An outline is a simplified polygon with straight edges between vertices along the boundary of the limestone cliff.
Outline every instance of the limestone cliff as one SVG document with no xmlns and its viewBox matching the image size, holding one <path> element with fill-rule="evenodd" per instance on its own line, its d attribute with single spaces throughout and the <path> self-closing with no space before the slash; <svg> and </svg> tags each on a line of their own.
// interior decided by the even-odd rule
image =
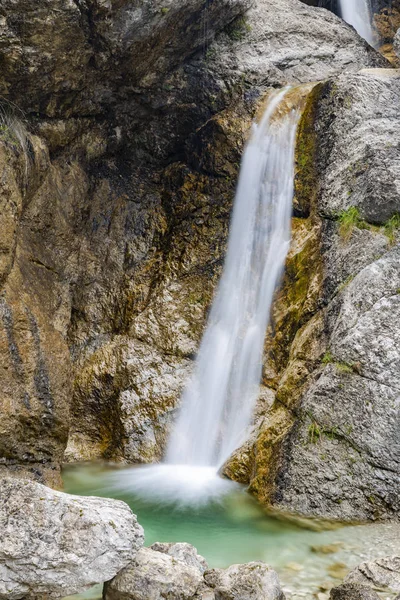
<svg viewBox="0 0 400 600">
<path fill-rule="evenodd" d="M 255 446 L 251 441 L 241 467 L 254 492 L 266 502 L 316 514 L 343 515 L 338 504 L 323 497 L 317 506 L 306 505 L 319 481 L 297 489 L 298 463 L 312 470 L 321 444 L 332 444 L 339 465 L 348 473 L 343 438 L 317 434 L 340 425 L 323 421 L 308 390 L 315 380 L 343 391 L 337 401 L 344 413 L 342 426 L 351 427 L 358 418 L 351 403 L 353 386 L 364 384 L 353 393 L 370 394 L 372 407 L 383 392 L 392 397 L 396 384 L 383 381 L 386 366 L 379 364 L 379 377 L 369 377 L 374 357 L 364 358 L 340 329 L 340 312 L 358 277 L 378 260 L 377 269 L 390 270 L 395 253 L 395 221 L 390 221 L 397 211 L 396 79 L 375 74 L 353 75 L 363 68 L 386 67 L 388 63 L 333 13 L 293 0 L 146 1 L 118 0 L 45 0 L 4 0 L 0 7 L 0 83 L 2 123 L 0 127 L 0 223 L 1 239 L 0 404 L 3 416 L 0 439 L 2 468 L 25 472 L 55 484 L 64 449 L 66 460 L 111 459 L 147 463 L 160 458 L 183 383 L 189 375 L 223 260 L 231 207 L 241 153 L 252 121 L 271 87 L 328 80 L 312 94 L 299 137 L 293 245 L 283 286 L 274 310 L 259 412 L 265 420 Z M 351 206 L 359 208 L 354 228 L 342 240 L 340 218 Z M 349 498 L 344 516 L 371 516 L 363 500 Z M 365 452 L 359 438 L 378 420 L 381 402 L 352 443 Z M 380 475 L 370 459 L 357 476 L 377 481 Z M 389 502 L 375 488 L 380 514 L 395 510 Z M 351 373 L 336 371 L 336 363 L 360 364 Z M 370 105 L 356 95 L 359 84 L 365 86 Z M 367 125 L 380 122 L 383 128 L 377 138 Z M 302 445 L 310 430 L 319 443 Z M 365 340 L 376 337 L 370 323 L 366 327 Z M 380 458 L 380 465 L 393 471 L 394 464 Z M 360 310 L 351 295 L 348 311 Z M 348 127 L 355 137 L 344 135 Z"/>
</svg>

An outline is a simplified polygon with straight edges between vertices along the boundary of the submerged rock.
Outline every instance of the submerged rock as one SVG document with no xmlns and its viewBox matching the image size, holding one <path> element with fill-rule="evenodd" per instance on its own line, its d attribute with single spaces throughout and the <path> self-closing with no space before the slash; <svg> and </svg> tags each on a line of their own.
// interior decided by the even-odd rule
<svg viewBox="0 0 400 600">
<path fill-rule="evenodd" d="M 127 505 L 119 501 L 95 497 L 85 498 L 54 491 L 42 485 L 26 480 L 2 478 L 0 484 L 0 599 L 17 600 L 24 597 L 36 597 L 57 598 L 81 592 L 95 584 L 110 579 L 130 562 L 143 544 L 143 530 Z"/>
</svg>

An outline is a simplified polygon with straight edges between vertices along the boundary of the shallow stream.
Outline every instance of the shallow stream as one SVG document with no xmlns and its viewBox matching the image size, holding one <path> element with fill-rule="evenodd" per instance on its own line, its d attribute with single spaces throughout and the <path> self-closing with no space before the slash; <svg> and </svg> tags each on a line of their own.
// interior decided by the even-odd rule
<svg viewBox="0 0 400 600">
<path fill-rule="evenodd" d="M 118 469 L 103 465 L 90 465 L 67 467 L 64 471 L 65 491 L 72 494 L 118 498 L 129 504 L 145 531 L 145 543 L 147 547 L 156 542 L 187 542 L 195 546 L 200 554 L 204 556 L 211 567 L 226 567 L 230 564 L 261 560 L 272 566 L 278 573 L 288 599 L 295 600 L 303 598 L 324 598 L 324 592 L 342 581 L 347 572 L 361 562 L 387 555 L 397 554 L 400 550 L 400 524 L 377 524 L 350 526 L 321 530 L 316 530 L 267 515 L 254 499 L 241 488 L 232 485 L 231 491 L 225 488 L 219 499 L 204 504 L 184 506 L 163 499 L 162 488 L 153 495 L 143 493 L 143 488 L 135 485 L 135 480 L 142 481 L 144 468 Z M 101 588 L 91 592 L 91 598 L 100 597 Z M 383 594 L 381 598 L 392 598 L 387 594 Z"/>
</svg>

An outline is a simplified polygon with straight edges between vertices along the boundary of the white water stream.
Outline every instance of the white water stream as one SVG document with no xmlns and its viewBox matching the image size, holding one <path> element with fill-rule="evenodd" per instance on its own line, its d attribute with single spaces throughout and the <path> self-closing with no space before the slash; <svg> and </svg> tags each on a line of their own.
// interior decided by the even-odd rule
<svg viewBox="0 0 400 600">
<path fill-rule="evenodd" d="M 348 23 L 354 27 L 361 37 L 363 37 L 369 44 L 373 46 L 375 45 L 373 28 L 372 25 L 372 16 L 369 3 L 369 0 L 339 0 L 339 5 L 342 18 Z"/>
<path fill-rule="evenodd" d="M 264 343 L 273 297 L 282 273 L 291 238 L 291 221 L 293 192 L 295 135 L 300 112 L 287 107 L 285 97 L 289 90 L 285 89 L 272 95 L 261 122 L 253 127 L 252 135 L 244 152 L 233 210 L 227 253 L 224 268 L 195 364 L 193 375 L 184 392 L 180 411 L 171 436 L 163 464 L 121 471 L 116 474 L 115 485 L 125 490 L 133 490 L 137 495 L 162 502 L 172 501 L 184 504 L 209 502 L 229 492 L 235 484 L 218 476 L 218 470 L 231 453 L 245 441 L 259 391 Z"/>
<path fill-rule="evenodd" d="M 219 467 L 245 439 L 259 391 L 264 341 L 274 293 L 282 273 L 291 238 L 291 215 L 292 211 L 295 135 L 298 117 L 295 111 L 290 111 L 281 118 L 272 119 L 288 90 L 285 90 L 273 96 L 259 125 L 254 125 L 253 133 L 244 153 L 234 205 L 227 252 L 224 268 L 197 358 L 193 376 L 183 395 L 181 410 L 170 439 L 165 461 L 171 464 Z"/>
</svg>

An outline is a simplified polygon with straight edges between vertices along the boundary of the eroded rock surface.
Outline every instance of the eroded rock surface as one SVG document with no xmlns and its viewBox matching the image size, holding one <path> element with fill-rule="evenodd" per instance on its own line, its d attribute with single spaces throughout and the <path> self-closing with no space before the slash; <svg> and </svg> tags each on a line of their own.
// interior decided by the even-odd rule
<svg viewBox="0 0 400 600">
<path fill-rule="evenodd" d="M 127 505 L 119 501 L 94 497 L 88 498 L 73 496 L 52 490 L 42 485 L 24 479 L 1 478 L 0 483 L 0 598 L 15 600 L 25 597 L 58 598 L 83 591 L 96 583 L 111 579 L 133 559 L 143 544 L 143 530 Z"/>
<path fill-rule="evenodd" d="M 316 252 L 310 246 L 305 258 L 308 268 L 313 264 L 314 277 L 308 277 L 299 259 L 289 255 L 284 284 L 275 309 L 272 326 L 275 330 L 266 371 L 271 386 L 276 390 L 275 403 L 265 418 L 256 441 L 248 455 L 251 490 L 263 501 L 290 511 L 339 519 L 372 519 L 398 515 L 400 447 L 397 433 L 399 414 L 399 362 L 398 343 L 399 296 L 398 177 L 399 153 L 397 143 L 399 79 L 396 72 L 372 70 L 360 74 L 343 76 L 315 90 L 312 109 L 304 114 L 315 126 L 316 134 L 307 135 L 307 122 L 301 124 L 297 151 L 299 162 L 304 162 L 304 151 L 315 157 L 316 167 L 309 180 L 297 180 L 297 193 L 311 200 L 308 230 L 314 227 Z M 294 231 L 293 246 L 301 239 L 297 227 Z"/>
<path fill-rule="evenodd" d="M 105 600 L 176 600 L 285 600 L 276 572 L 262 562 L 231 566 L 227 569 L 217 569 L 207 570 L 207 565 L 203 557 L 199 556 L 195 548 L 185 543 L 167 544 L 156 543 L 150 548 L 141 548 L 134 561 L 105 586 L 104 593 Z"/>
<path fill-rule="evenodd" d="M 380 590 L 389 590 L 393 592 L 400 592 L 400 557 L 394 556 L 382 558 L 375 561 L 361 563 L 358 567 L 349 573 L 345 579 L 345 583 L 364 585 Z"/>
</svg>

